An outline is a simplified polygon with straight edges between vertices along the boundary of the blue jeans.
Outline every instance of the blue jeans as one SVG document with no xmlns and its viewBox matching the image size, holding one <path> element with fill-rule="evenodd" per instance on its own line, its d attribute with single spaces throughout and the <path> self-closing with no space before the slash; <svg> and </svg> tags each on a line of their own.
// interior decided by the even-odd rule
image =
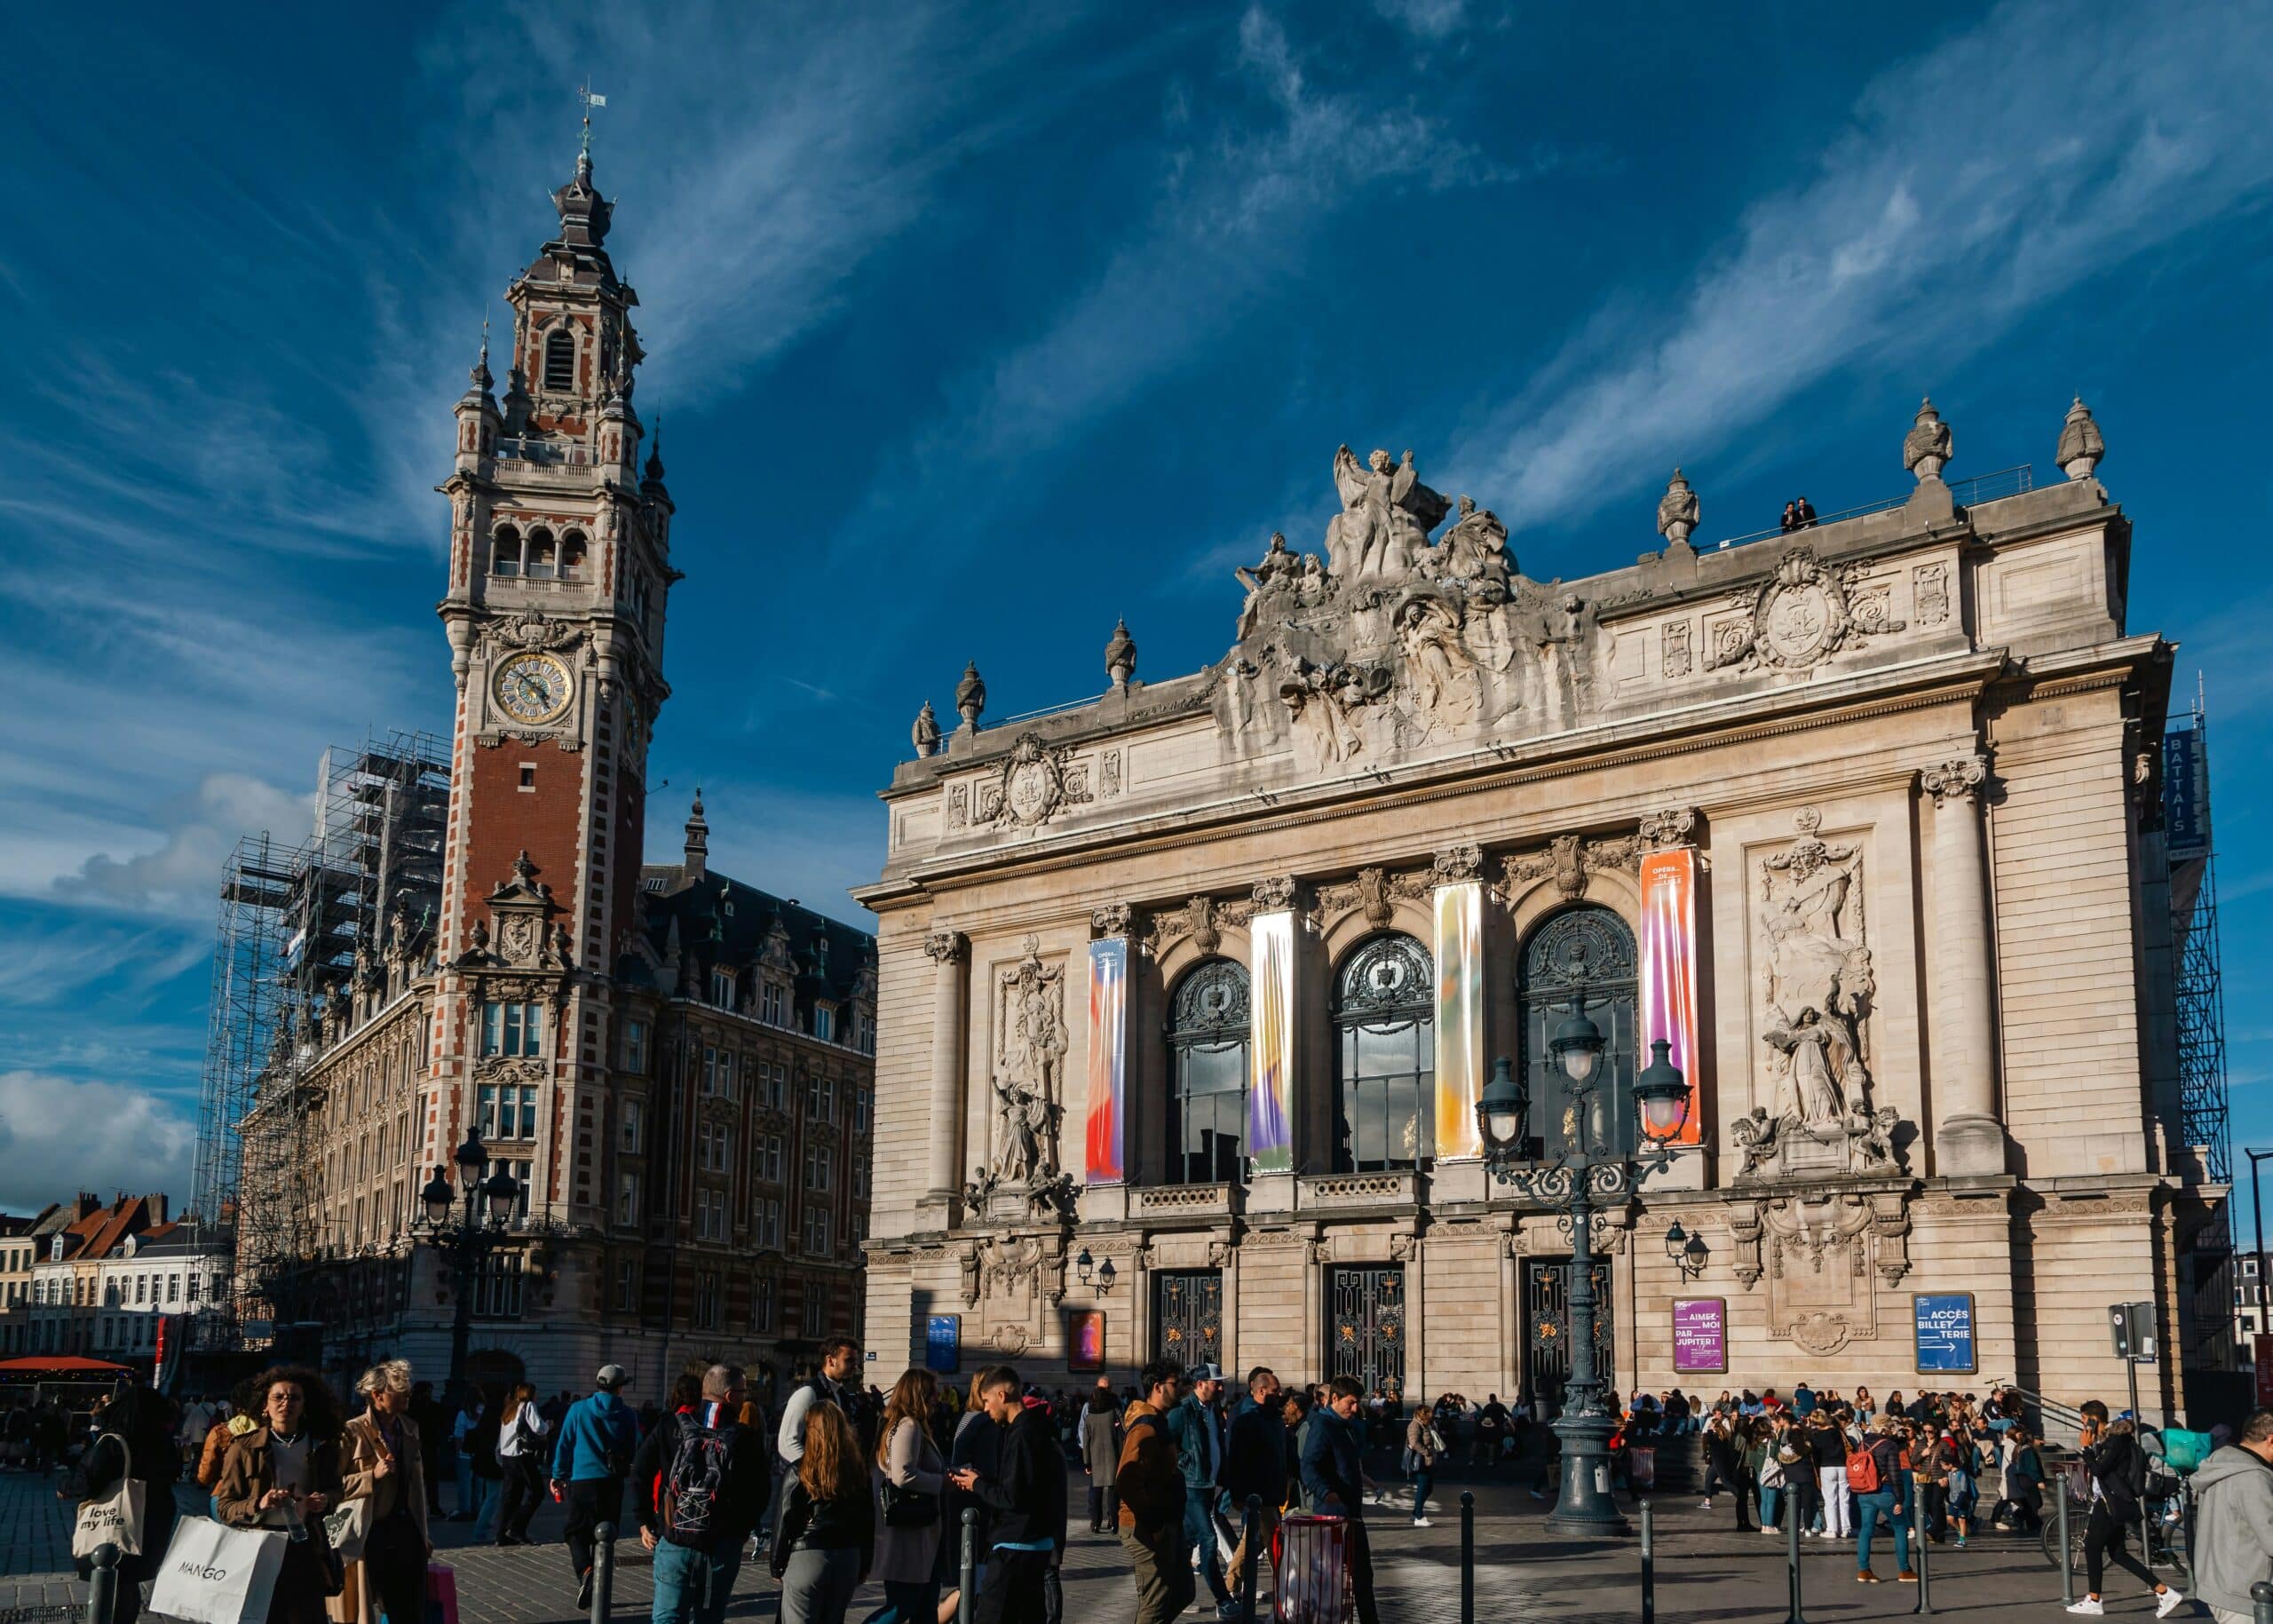
<svg viewBox="0 0 2273 1624">
<path fill-rule="evenodd" d="M 1196 1547 L 1202 1556 L 1200 1571 L 1218 1606 L 1231 1599 L 1224 1577 L 1212 1513 L 1216 1493 L 1212 1488 L 1186 1485 L 1184 1517 L 1184 1538 L 1187 1547 Z"/>
<path fill-rule="evenodd" d="M 1430 1469 L 1424 1468 L 1412 1474 L 1413 1506 L 1412 1516 L 1416 1522 L 1424 1516 L 1426 1503 L 1433 1487 L 1433 1473 Z"/>
<path fill-rule="evenodd" d="M 1759 1522 L 1762 1528 L 1774 1527 L 1777 1524 L 1779 1506 L 1785 1491 L 1778 1485 L 1760 1485 L 1758 1488 L 1759 1502 Z"/>
<path fill-rule="evenodd" d="M 461 1454 L 455 1459 L 456 1512 L 459 1516 L 470 1516 L 477 1509 L 471 1457 Z"/>
<path fill-rule="evenodd" d="M 935 1624 L 941 1582 L 936 1578 L 923 1581 L 883 1580 L 884 1604 L 864 1620 L 862 1624 Z"/>
<path fill-rule="evenodd" d="M 662 1541 L 653 1552 L 652 1624 L 722 1624 L 742 1556 L 740 1541 L 713 1552 Z"/>
<path fill-rule="evenodd" d="M 1891 1522 L 1898 1568 L 1907 1571 L 1911 1567 L 1908 1518 L 1897 1513 L 1897 1497 L 1892 1490 L 1883 1489 L 1856 1495 L 1856 1537 L 1858 1571 L 1870 1569 L 1871 1553 L 1874 1529 L 1881 1514 Z M 1900 1502 L 1907 1509 L 1907 1501 Z"/>
<path fill-rule="evenodd" d="M 494 1540 L 495 1532 L 495 1518 L 501 1504 L 501 1480 L 477 1477 L 473 1480 L 477 1541 L 487 1543 Z"/>
</svg>

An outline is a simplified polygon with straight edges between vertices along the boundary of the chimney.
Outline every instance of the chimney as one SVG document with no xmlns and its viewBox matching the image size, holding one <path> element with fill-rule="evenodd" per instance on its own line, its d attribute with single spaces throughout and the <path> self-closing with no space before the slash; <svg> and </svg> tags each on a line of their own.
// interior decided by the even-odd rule
<svg viewBox="0 0 2273 1624">
<path fill-rule="evenodd" d="M 686 879 L 691 882 L 701 879 L 707 874 L 707 840 L 708 828 L 699 786 L 694 794 L 690 817 L 685 827 L 684 871 Z"/>
<path fill-rule="evenodd" d="M 170 1200 L 167 1194 L 160 1192 L 147 1195 L 144 1199 L 147 1208 L 148 1223 L 151 1227 L 161 1226 L 168 1221 Z"/>
</svg>

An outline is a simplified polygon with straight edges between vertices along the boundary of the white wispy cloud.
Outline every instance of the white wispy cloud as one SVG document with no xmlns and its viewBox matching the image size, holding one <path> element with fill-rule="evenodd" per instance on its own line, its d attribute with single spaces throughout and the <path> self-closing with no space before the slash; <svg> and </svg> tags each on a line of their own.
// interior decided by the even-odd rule
<svg viewBox="0 0 2273 1624">
<path fill-rule="evenodd" d="M 1374 0 L 1376 12 L 1426 43 L 1444 40 L 1462 28 L 1469 20 L 1467 0 Z"/>
<path fill-rule="evenodd" d="M 1806 178 L 1752 205 L 1732 239 L 1712 249 L 1668 317 L 1653 321 L 1631 295 L 1620 295 L 1562 357 L 1464 442 L 1454 460 L 1470 487 L 1493 492 L 1510 523 L 1584 512 L 1723 446 L 1836 370 L 1866 360 L 1878 372 L 1907 368 L 1927 390 L 1936 371 L 2052 297 L 2175 240 L 2211 218 L 2262 197 L 2273 178 L 2273 125 L 2264 117 L 2264 63 L 2273 52 L 2273 9 L 2262 3 L 2119 9 L 2024 0 L 1884 73 L 1867 87 Z"/>
<path fill-rule="evenodd" d="M 28 1212 L 83 1188 L 107 1197 L 113 1192 L 169 1192 L 179 1205 L 189 1192 L 195 1133 L 192 1118 L 176 1103 L 116 1081 L 82 1080 L 21 1069 L 0 1072 L 0 1208 Z"/>
</svg>

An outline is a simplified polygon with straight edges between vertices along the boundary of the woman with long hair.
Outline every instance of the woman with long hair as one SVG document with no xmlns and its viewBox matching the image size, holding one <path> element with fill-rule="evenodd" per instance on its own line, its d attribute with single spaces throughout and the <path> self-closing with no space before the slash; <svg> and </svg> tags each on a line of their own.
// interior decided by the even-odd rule
<svg viewBox="0 0 2273 1624">
<path fill-rule="evenodd" d="M 116 1394 L 97 1411 L 90 1440 L 77 1464 L 60 1480 L 58 1497 L 75 1501 L 109 1498 L 126 1478 L 143 1484 L 144 1502 L 139 1555 L 121 1557 L 117 1565 L 118 1581 L 108 1624 L 133 1624 L 140 1611 L 142 1581 L 154 1579 L 172 1533 L 177 1514 L 172 1485 L 182 1471 L 168 1401 L 148 1387 L 132 1386 Z M 81 1579 L 91 1579 L 92 1564 L 83 1557 L 75 1560 Z"/>
<path fill-rule="evenodd" d="M 501 1502 L 497 1517 L 495 1543 L 500 1547 L 527 1544 L 529 1526 L 544 1497 L 547 1471 L 549 1423 L 537 1407 L 534 1386 L 524 1381 L 512 1387 L 499 1416 L 498 1459 L 502 1475 Z"/>
<path fill-rule="evenodd" d="M 781 1584 L 779 1624 L 842 1624 L 853 1596 L 868 1573 L 874 1541 L 875 1504 L 868 1470 L 845 1413 L 833 1402 L 817 1399 L 805 1417 L 803 1454 L 781 1501 L 769 1562 L 773 1574 Z"/>
<path fill-rule="evenodd" d="M 330 1600 L 329 1613 L 340 1624 L 376 1624 L 383 1612 L 391 1619 L 423 1618 L 426 1563 L 432 1550 L 420 1434 L 409 1414 L 413 1374 L 408 1361 L 397 1359 L 373 1365 L 357 1380 L 355 1390 L 367 1399 L 367 1411 L 346 1423 L 343 1449 L 343 1504 L 367 1502 L 365 1540 L 360 1559 L 345 1566 L 342 1593 Z"/>
<path fill-rule="evenodd" d="M 884 1589 L 884 1603 L 864 1624 L 934 1624 L 942 1578 L 939 1567 L 942 1541 L 941 1493 L 946 1482 L 946 1461 L 926 1429 L 939 1389 L 936 1377 L 929 1369 L 910 1368 L 899 1379 L 886 1401 L 876 1444 L 875 1471 L 885 1503 L 883 1521 L 876 1533 L 874 1574 Z"/>
<path fill-rule="evenodd" d="M 267 1624 L 327 1624 L 326 1597 L 333 1592 L 329 1555 L 321 1519 L 343 1493 L 337 1408 L 320 1374 L 305 1367 L 279 1366 L 257 1378 L 261 1424 L 231 1442 L 215 1494 L 220 1521 L 240 1528 L 265 1528 L 290 1533 L 266 1616 Z"/>
</svg>

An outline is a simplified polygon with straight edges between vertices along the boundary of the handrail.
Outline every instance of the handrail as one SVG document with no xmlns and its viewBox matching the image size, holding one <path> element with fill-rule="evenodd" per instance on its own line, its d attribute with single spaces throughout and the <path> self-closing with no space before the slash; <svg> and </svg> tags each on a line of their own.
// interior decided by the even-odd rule
<svg viewBox="0 0 2273 1624">
<path fill-rule="evenodd" d="M 2032 490 L 2032 465 L 2025 463 L 1978 475 L 1951 485 L 1953 503 L 1959 507 L 1973 506 Z M 1814 529 L 1841 521 L 1898 509 L 1907 504 L 1907 495 L 1885 499 L 1818 515 L 1805 529 Z M 1722 540 L 1713 545 L 1711 551 L 1722 551 L 1762 540 L 1802 533 L 1785 530 L 1779 526 Z"/>
</svg>

